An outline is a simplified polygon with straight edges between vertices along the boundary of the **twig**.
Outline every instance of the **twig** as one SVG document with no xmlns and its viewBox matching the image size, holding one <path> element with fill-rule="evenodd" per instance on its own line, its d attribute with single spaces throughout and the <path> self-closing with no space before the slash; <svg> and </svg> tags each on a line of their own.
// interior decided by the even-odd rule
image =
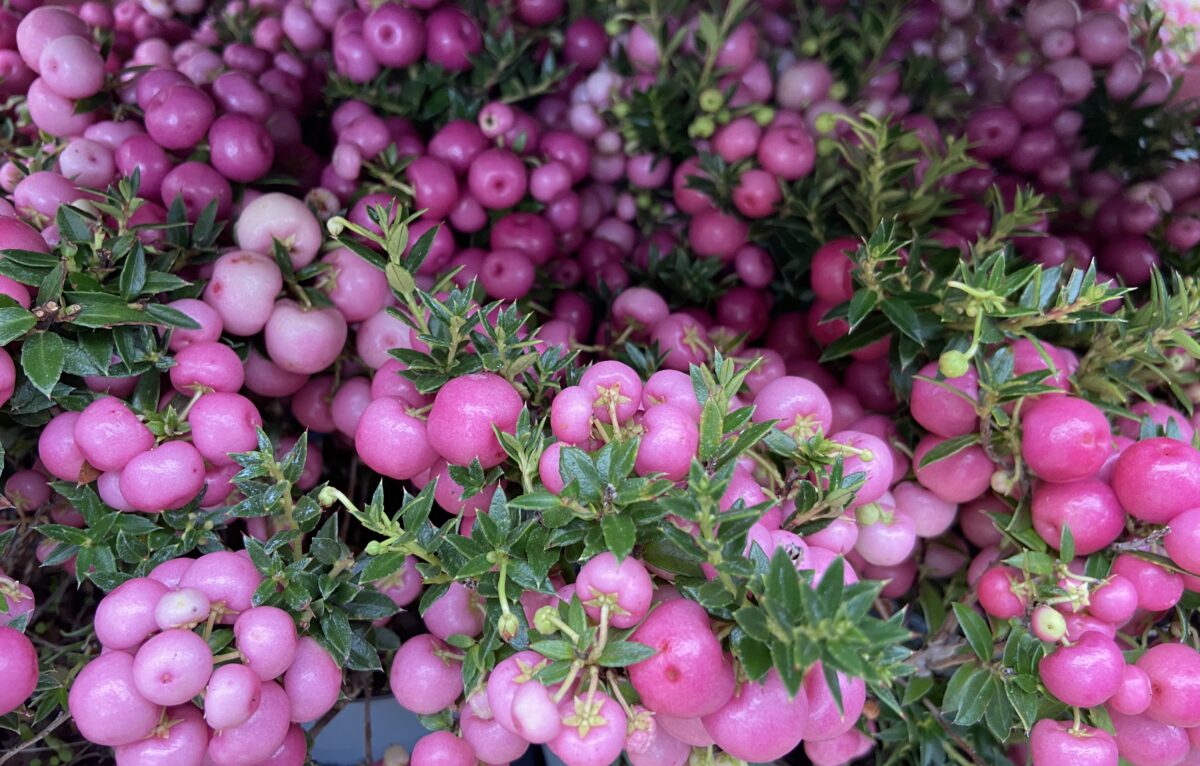
<svg viewBox="0 0 1200 766">
<path fill-rule="evenodd" d="M 371 701 L 371 695 L 367 693 L 364 697 L 364 745 L 365 763 L 369 766 L 374 763 L 372 744 L 372 738 Z"/>
<path fill-rule="evenodd" d="M 42 740 L 57 728 L 67 721 L 70 717 L 70 713 L 64 710 L 48 725 L 34 737 L 24 742 L 0 756 L 0 764 L 4 764 L 21 752 L 31 747 Z"/>
</svg>

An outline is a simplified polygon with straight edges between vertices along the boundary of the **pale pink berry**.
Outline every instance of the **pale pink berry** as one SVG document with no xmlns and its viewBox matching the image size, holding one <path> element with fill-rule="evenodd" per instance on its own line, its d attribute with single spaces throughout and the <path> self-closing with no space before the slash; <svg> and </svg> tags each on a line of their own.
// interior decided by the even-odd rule
<svg viewBox="0 0 1200 766">
<path fill-rule="evenodd" d="M 910 403 L 913 418 L 923 427 L 936 435 L 948 438 L 972 433 L 978 425 L 978 374 L 972 366 L 964 375 L 954 378 L 947 378 L 940 373 L 936 362 L 930 362 L 918 372 L 918 377 L 914 378 Z"/>
<path fill-rule="evenodd" d="M 24 634 L 10 627 L 2 626 L 0 630 L 0 714 L 6 715 L 24 703 L 34 692 L 38 679 L 38 658 L 34 646 Z"/>
<path fill-rule="evenodd" d="M 199 709 L 188 703 L 170 708 L 164 713 L 171 726 L 156 728 L 150 736 L 132 743 L 116 747 L 114 753 L 116 766 L 173 766 L 177 764 L 202 764 L 204 760 L 210 734 Z"/>
<path fill-rule="evenodd" d="M 807 695 L 801 694 L 791 697 L 776 671 L 771 668 L 762 682 L 747 681 L 723 707 L 701 719 L 705 728 L 724 752 L 746 761 L 760 763 L 781 758 L 799 745 L 809 720 Z"/>
<path fill-rule="evenodd" d="M 215 730 L 220 730 L 239 726 L 251 717 L 260 704 L 263 682 L 256 673 L 245 664 L 231 663 L 216 668 L 211 675 L 205 690 L 204 719 L 208 726 Z"/>
<path fill-rule="evenodd" d="M 636 558 L 628 557 L 619 562 L 611 552 L 604 552 L 587 561 L 580 570 L 576 583 L 576 593 L 583 603 L 587 614 L 594 620 L 599 620 L 606 605 L 610 624 L 621 629 L 630 628 L 638 624 L 648 612 L 654 585 L 645 567 Z"/>
<path fill-rule="evenodd" d="M 603 692 L 598 691 L 593 695 L 586 692 L 566 696 L 559 705 L 561 728 L 559 732 L 546 746 L 568 766 L 608 766 L 619 757 L 625 743 L 627 719 L 623 710 L 616 701 Z"/>
<path fill-rule="evenodd" d="M 291 664 L 295 656 L 298 643 L 295 624 L 290 615 L 277 607 L 260 606 L 248 609 L 240 614 L 234 624 L 235 645 L 242 655 L 246 664 L 264 681 L 274 679 L 283 674 Z"/>
<path fill-rule="evenodd" d="M 290 702 L 291 720 L 298 723 L 304 723 L 318 719 L 333 707 L 341 692 L 342 672 L 328 651 L 313 639 L 307 636 L 299 639 L 293 660 L 284 675 L 283 686 Z"/>
<path fill-rule="evenodd" d="M 463 691 L 461 663 L 452 657 L 456 652 L 438 638 L 424 633 L 403 643 L 396 654 L 389 672 L 390 687 L 399 704 L 406 709 L 422 715 L 430 715 L 441 711 L 453 703 Z"/>
<path fill-rule="evenodd" d="M 250 766 L 261 762 L 272 756 L 283 743 L 289 731 L 290 705 L 286 694 L 275 682 L 267 682 L 262 685 L 259 705 L 249 719 L 237 726 L 215 732 L 211 737 L 207 754 L 214 766 Z"/>
<path fill-rule="evenodd" d="M 98 639 L 105 648 L 120 650 L 134 648 L 159 629 L 155 616 L 158 603 L 168 592 L 167 586 L 156 580 L 148 578 L 134 578 L 123 583 L 101 599 L 93 619 Z"/>
<path fill-rule="evenodd" d="M 203 690 L 212 672 L 212 653 L 204 639 L 192 631 L 179 629 L 169 629 L 155 635 L 139 648 L 134 659 L 133 670 L 134 683 L 139 693 L 152 702 L 166 706 L 184 704 Z"/>
<path fill-rule="evenodd" d="M 148 736 L 159 722 L 162 708 L 142 696 L 135 685 L 133 668 L 134 657 L 125 651 L 112 651 L 91 660 L 75 678 L 71 685 L 68 702 L 70 712 L 76 726 L 85 739 L 100 745 L 117 746 L 129 744 Z"/>
</svg>

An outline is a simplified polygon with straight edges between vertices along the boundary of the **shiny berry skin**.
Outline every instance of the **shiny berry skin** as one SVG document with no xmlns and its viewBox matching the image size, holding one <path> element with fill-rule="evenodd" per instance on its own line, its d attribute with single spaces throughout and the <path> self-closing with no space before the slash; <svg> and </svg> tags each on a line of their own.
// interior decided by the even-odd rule
<svg viewBox="0 0 1200 766">
<path fill-rule="evenodd" d="M 1116 742 L 1112 735 L 1103 730 L 1085 726 L 1076 731 L 1069 722 L 1062 722 L 1043 718 L 1033 726 L 1030 735 L 1030 750 L 1033 766 L 1115 766 L 1118 758 Z"/>
<path fill-rule="evenodd" d="M 769 762 L 782 757 L 798 746 L 809 720 L 807 695 L 799 694 L 791 698 L 777 672 L 771 668 L 762 682 L 750 681 L 744 684 L 722 708 L 702 718 L 705 730 L 711 735 L 718 746 L 727 753 L 749 762 Z"/>
<path fill-rule="evenodd" d="M 939 436 L 949 438 L 963 435 L 974 431 L 978 425 L 977 401 L 979 393 L 977 371 L 971 366 L 964 375 L 954 378 L 947 378 L 940 373 L 936 361 L 923 366 L 914 379 L 910 404 L 913 417 L 922 427 Z"/>
<path fill-rule="evenodd" d="M 1112 476 L 1112 487 L 1125 510 L 1139 520 L 1158 524 L 1169 523 L 1174 517 L 1187 510 L 1200 506 L 1200 452 L 1174 439 L 1159 437 L 1137 442 L 1125 449 L 1117 459 Z"/>
<path fill-rule="evenodd" d="M 1124 530 L 1125 514 L 1115 495 L 1107 484 L 1095 479 L 1087 478 L 1067 483 L 1042 483 L 1033 488 L 1032 519 L 1035 530 L 1051 547 L 1057 549 L 1061 542 L 1064 528 L 1070 528 L 1077 555 L 1085 556 L 1105 548 L 1119 537 Z"/>
<path fill-rule="evenodd" d="M 684 600 L 673 600 L 658 606 L 631 635 L 629 639 L 656 649 L 657 654 L 629 668 L 630 681 L 642 697 L 643 704 L 655 712 L 685 718 L 695 718 L 717 711 L 735 691 L 732 666 L 711 631 L 707 614 L 698 604 Z"/>
<path fill-rule="evenodd" d="M 430 446 L 450 464 L 467 466 L 477 457 L 485 469 L 498 465 L 507 458 L 492 428 L 512 433 L 524 402 L 520 395 L 503 377 L 489 373 L 475 373 L 453 379 L 438 391 L 428 418 L 427 431 Z"/>
<path fill-rule="evenodd" d="M 1109 423 L 1099 408 L 1084 400 L 1068 396 L 1053 396 L 1034 402 L 1022 416 L 1022 456 L 1030 468 L 1042 479 L 1052 482 L 1066 482 L 1086 478 L 1095 474 L 1105 462 L 1111 451 L 1112 437 Z"/>
<path fill-rule="evenodd" d="M 32 643 L 20 632 L 10 627 L 0 625 L 0 714 L 6 715 L 21 705 L 33 694 L 38 678 L 38 660 L 36 651 Z"/>
<path fill-rule="evenodd" d="M 1039 664 L 1039 674 L 1050 693 L 1066 704 L 1081 707 L 1090 707 L 1102 704 L 1117 692 L 1122 682 L 1125 660 L 1113 639 L 1096 632 L 1089 632 L 1082 635 L 1073 645 L 1060 647 L 1043 657 Z"/>
<path fill-rule="evenodd" d="M 137 690 L 134 680 L 134 657 L 127 652 L 113 651 L 92 659 L 73 680 L 68 698 L 69 708 L 76 727 L 85 738 L 99 745 L 114 746 L 126 745 L 148 736 L 159 722 L 161 708 L 143 697 Z"/>
</svg>

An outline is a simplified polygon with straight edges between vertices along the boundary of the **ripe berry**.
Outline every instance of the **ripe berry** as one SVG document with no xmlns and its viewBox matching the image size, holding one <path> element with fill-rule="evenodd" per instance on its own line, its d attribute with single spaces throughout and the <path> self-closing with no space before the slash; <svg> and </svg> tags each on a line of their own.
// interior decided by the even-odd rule
<svg viewBox="0 0 1200 766">
<path fill-rule="evenodd" d="M 284 675 L 283 686 L 290 702 L 291 720 L 297 723 L 305 723 L 318 719 L 333 707 L 341 693 L 342 672 L 328 651 L 313 639 L 307 636 L 299 639 L 293 660 Z"/>
<path fill-rule="evenodd" d="M 735 686 L 732 665 L 711 631 L 708 617 L 703 608 L 691 601 L 674 600 L 663 604 L 654 610 L 630 636 L 630 640 L 649 646 L 657 651 L 655 655 L 629 668 L 630 681 L 648 708 L 659 713 L 684 718 L 695 718 L 716 711 L 731 697 Z"/>
<path fill-rule="evenodd" d="M 1048 482 L 1068 482 L 1093 476 L 1104 463 L 1111 451 L 1112 436 L 1109 424 L 1103 413 L 1088 401 L 1068 396 L 1045 397 L 1036 402 L 1022 415 L 1022 457 L 1037 475 Z"/>
<path fill-rule="evenodd" d="M 13 628 L 2 626 L 0 630 L 0 714 L 6 715 L 24 703 L 32 694 L 36 688 L 38 677 L 38 660 L 36 651 L 29 639 Z"/>
<path fill-rule="evenodd" d="M 1055 721 L 1051 719 L 1042 719 L 1035 724 L 1030 733 L 1030 750 L 1033 766 L 1113 766 L 1117 761 L 1117 744 L 1113 737 L 1104 730 L 1083 726 L 1076 729 L 1068 722 Z"/>
<path fill-rule="evenodd" d="M 250 718 L 257 709 L 260 703 L 263 683 L 257 674 L 246 665 L 235 663 L 230 663 L 216 668 L 211 675 L 205 690 L 204 709 L 204 719 L 208 726 L 217 731 L 239 726 Z"/>
<path fill-rule="evenodd" d="M 772 668 L 761 682 L 749 681 L 721 708 L 702 719 L 705 728 L 720 748 L 735 757 L 752 762 L 768 762 L 783 757 L 799 745 L 809 720 L 807 695 L 801 694 L 791 697 L 776 671 Z"/>
<path fill-rule="evenodd" d="M 246 664 L 264 681 L 272 680 L 284 673 L 291 664 L 296 654 L 298 644 L 295 624 L 290 615 L 277 607 L 260 606 L 247 609 L 239 615 L 234 625 L 235 646 L 242 655 Z"/>
<path fill-rule="evenodd" d="M 1137 667 L 1144 671 L 1149 678 L 1152 695 L 1146 714 L 1157 721 L 1171 725 L 1188 728 L 1200 725 L 1200 653 L 1185 644 L 1168 642 L 1152 646 L 1137 661 Z"/>
<path fill-rule="evenodd" d="M 155 635 L 139 648 L 134 659 L 133 676 L 135 687 L 142 696 L 154 703 L 167 706 L 186 703 L 203 690 L 212 672 L 212 654 L 207 643 L 197 634 L 188 630 L 169 629 Z"/>
<path fill-rule="evenodd" d="M 450 464 L 467 466 L 477 457 L 485 469 L 499 465 L 507 457 L 492 428 L 512 433 L 524 402 L 521 396 L 506 380 L 492 373 L 475 373 L 453 379 L 438 391 L 427 422 L 429 445 Z"/>
<path fill-rule="evenodd" d="M 1118 458 L 1113 471 L 1112 486 L 1125 510 L 1139 520 L 1157 524 L 1169 523 L 1174 517 L 1191 508 L 1200 506 L 1200 452 L 1174 439 L 1159 437 L 1138 442 L 1125 449 Z"/>
<path fill-rule="evenodd" d="M 215 732 L 210 739 L 207 754 L 214 766 L 250 766 L 266 760 L 282 745 L 289 731 L 290 706 L 286 693 L 275 682 L 267 682 L 262 685 L 259 705 L 249 719 L 240 725 Z"/>
<path fill-rule="evenodd" d="M 90 661 L 75 678 L 70 689 L 68 701 L 69 710 L 76 726 L 85 739 L 100 745 L 117 746 L 129 744 L 148 736 L 159 722 L 162 708 L 143 697 L 135 685 L 133 668 L 135 659 L 125 651 L 111 651 Z"/>
<path fill-rule="evenodd" d="M 415 637 L 402 644 L 395 656 L 389 674 L 390 687 L 399 704 L 406 709 L 421 715 L 429 715 L 439 712 L 454 703 L 463 690 L 461 663 L 449 656 L 453 651 L 443 642 L 430 634 L 422 634 Z"/>
<path fill-rule="evenodd" d="M 1092 707 L 1103 703 L 1115 694 L 1120 687 L 1123 676 L 1124 660 L 1119 649 L 1111 638 L 1095 632 L 1083 634 L 1075 644 L 1058 648 L 1043 658 L 1039 664 L 1039 673 L 1049 692 L 1066 704 L 1081 707 Z"/>
</svg>

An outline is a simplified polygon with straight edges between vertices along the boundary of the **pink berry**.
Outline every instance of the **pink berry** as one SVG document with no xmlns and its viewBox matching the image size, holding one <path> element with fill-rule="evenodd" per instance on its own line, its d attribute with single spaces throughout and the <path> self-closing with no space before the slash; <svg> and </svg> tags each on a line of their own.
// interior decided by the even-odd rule
<svg viewBox="0 0 1200 766">
<path fill-rule="evenodd" d="M 389 681 L 393 694 L 402 707 L 418 714 L 429 715 L 439 712 L 453 703 L 463 691 L 461 663 L 450 656 L 453 652 L 444 642 L 429 634 L 423 634 L 415 637 L 402 644 L 395 656 L 389 674 Z"/>
<path fill-rule="evenodd" d="M 1089 594 L 1088 612 L 1097 618 L 1114 625 L 1123 625 L 1132 617 L 1138 606 L 1138 592 L 1133 582 L 1120 574 L 1112 574 Z"/>
<path fill-rule="evenodd" d="M 197 558 L 180 578 L 179 586 L 194 588 L 205 593 L 214 609 L 220 607 L 224 614 L 222 621 L 227 623 L 234 622 L 231 616 L 250 610 L 253 594 L 263 579 L 247 555 L 225 550 L 209 553 Z"/>
<path fill-rule="evenodd" d="M 342 672 L 328 651 L 310 637 L 302 637 L 298 641 L 294 658 L 284 675 L 283 686 L 290 702 L 292 722 L 303 723 L 316 720 L 333 708 L 341 692 Z"/>
<path fill-rule="evenodd" d="M 262 418 L 254 404 L 248 399 L 239 394 L 214 392 L 202 396 L 193 404 L 188 416 L 194 446 L 209 463 L 218 466 L 235 464 L 230 454 L 253 451 L 257 444 L 257 428 L 262 426 Z"/>
<path fill-rule="evenodd" d="M 205 689 L 204 719 L 208 726 L 217 731 L 239 726 L 248 720 L 257 709 L 260 703 L 263 683 L 257 674 L 246 665 L 235 663 L 231 663 L 215 668 Z"/>
<path fill-rule="evenodd" d="M 968 502 L 982 495 L 989 487 L 995 466 L 980 445 L 973 445 L 943 459 L 921 467 L 921 461 L 925 455 L 945 439 L 927 434 L 918 444 L 913 457 L 913 461 L 918 482 L 946 501 L 961 503 Z"/>
<path fill-rule="evenodd" d="M 1153 693 L 1150 679 L 1146 672 L 1137 665 L 1126 665 L 1123 671 L 1122 681 L 1118 690 L 1107 703 L 1109 707 L 1119 713 L 1126 715 L 1138 715 L 1146 711 L 1151 704 Z"/>
<path fill-rule="evenodd" d="M 251 766 L 266 760 L 282 745 L 289 731 L 290 705 L 286 694 L 275 682 L 267 682 L 262 685 L 259 705 L 249 719 L 238 726 L 215 732 L 212 736 L 208 747 L 207 756 L 215 766 Z"/>
<path fill-rule="evenodd" d="M 576 592 L 583 602 L 588 615 L 594 620 L 599 620 L 603 606 L 607 605 L 610 623 L 617 628 L 631 628 L 641 621 L 648 611 L 653 588 L 649 574 L 641 563 L 630 556 L 618 563 L 613 553 L 604 552 L 591 559 L 583 565 L 576 581 Z"/>
<path fill-rule="evenodd" d="M 492 373 L 474 373 L 453 379 L 439 390 L 428 418 L 427 429 L 430 446 L 450 464 L 466 466 L 478 458 L 485 469 L 498 465 L 507 458 L 492 428 L 512 433 L 523 405 L 522 397 L 506 380 Z"/>
<path fill-rule="evenodd" d="M 148 736 L 159 723 L 161 708 L 143 697 L 136 688 L 134 677 L 134 658 L 125 651 L 113 651 L 92 659 L 75 678 L 71 686 L 68 700 L 70 712 L 77 728 L 84 738 L 96 744 L 108 746 L 127 745 Z"/>
<path fill-rule="evenodd" d="M 1200 653 L 1191 647 L 1181 643 L 1162 643 L 1150 648 L 1137 661 L 1137 667 L 1144 671 L 1149 678 L 1152 695 L 1146 714 L 1161 723 L 1188 728 L 1200 725 Z"/>
<path fill-rule="evenodd" d="M 473 590 L 458 582 L 453 582 L 448 591 L 430 605 L 422 615 L 426 626 L 432 635 L 444 640 L 456 634 L 474 637 L 479 635 L 483 630 L 485 617 L 483 599 Z"/>
<path fill-rule="evenodd" d="M 284 673 L 292 663 L 297 651 L 298 643 L 295 624 L 290 615 L 281 609 L 270 606 L 259 606 L 244 610 L 234 623 L 235 645 L 249 667 L 264 681 L 272 680 Z"/>
<path fill-rule="evenodd" d="M 191 628 L 207 620 L 211 610 L 209 598 L 202 592 L 194 588 L 183 588 L 165 593 L 154 607 L 155 622 L 161 630 L 177 628 Z"/>
<path fill-rule="evenodd" d="M 964 375 L 954 378 L 947 378 L 940 373 L 936 362 L 931 362 L 922 368 L 914 379 L 910 404 L 913 417 L 920 425 L 936 435 L 948 438 L 964 435 L 975 431 L 978 421 L 977 402 L 979 394 L 977 371 L 971 366 Z"/>
<path fill-rule="evenodd" d="M 979 597 L 980 604 L 988 614 L 999 619 L 1010 619 L 1024 614 L 1027 602 L 1026 597 L 1021 591 L 1018 582 L 1020 574 L 1017 570 L 1004 566 L 995 566 L 983 573 L 976 585 Z"/>
<path fill-rule="evenodd" d="M 0 714 L 6 715 L 24 703 L 34 692 L 38 679 L 38 658 L 34 646 L 24 634 L 10 627 L 2 626 L 0 630 Z"/>
<path fill-rule="evenodd" d="M 282 193 L 269 193 L 260 196 L 244 207 L 234 228 L 234 235 L 239 247 L 246 251 L 260 254 L 267 257 L 273 265 L 273 249 L 276 242 L 280 243 L 289 255 L 295 269 L 302 269 L 314 260 L 324 240 L 324 232 L 314 213 L 298 198 Z M 280 287 L 269 291 L 269 297 L 273 297 Z"/>
<path fill-rule="evenodd" d="M 1086 478 L 1095 474 L 1105 462 L 1111 450 L 1112 436 L 1108 421 L 1097 407 L 1084 400 L 1068 396 L 1053 396 L 1036 401 L 1022 416 L 1022 455 L 1031 469 L 1044 480 L 1052 482 L 1066 482 Z"/>
<path fill-rule="evenodd" d="M 1058 647 L 1039 662 L 1039 674 L 1050 693 L 1066 704 L 1081 707 L 1090 707 L 1102 704 L 1115 694 L 1120 687 L 1123 675 L 1124 660 L 1119 649 L 1111 638 L 1095 632 L 1084 633 L 1074 645 Z"/>
<path fill-rule="evenodd" d="M 714 712 L 727 702 L 735 689 L 731 663 L 711 631 L 708 617 L 703 608 L 691 601 L 673 600 L 658 606 L 630 636 L 630 640 L 647 645 L 657 651 L 655 655 L 629 668 L 630 681 L 647 707 L 656 712 L 683 718 L 696 718 Z"/>
<path fill-rule="evenodd" d="M 386 396 L 371 402 L 362 413 L 355 434 L 355 450 L 366 465 L 378 473 L 397 479 L 409 479 L 431 468 L 439 456 L 431 444 L 430 424 L 410 414 L 408 406 L 398 398 Z"/>
<path fill-rule="evenodd" d="M 1185 729 L 1158 722 L 1146 715 L 1128 716 L 1110 710 L 1109 714 L 1113 724 L 1120 757 L 1133 766 L 1161 766 L 1181 763 L 1190 751 L 1188 735 Z"/>
<path fill-rule="evenodd" d="M 1168 610 L 1175 606 L 1183 595 L 1184 586 L 1183 579 L 1179 574 L 1169 571 L 1150 561 L 1145 560 L 1129 553 L 1122 553 L 1113 561 L 1112 572 L 1122 576 L 1132 582 L 1137 594 L 1138 606 L 1146 611 L 1157 612 Z"/>
<path fill-rule="evenodd" d="M 226 331 L 237 336 L 255 335 L 262 330 L 272 315 L 275 295 L 282 289 L 282 275 L 279 268 L 271 257 L 245 250 L 228 252 L 216 261 L 204 298 L 220 315 Z M 239 221 L 245 220 L 244 212 Z"/>
<path fill-rule="evenodd" d="M 124 402 L 112 397 L 101 397 L 85 408 L 74 423 L 74 443 L 92 466 L 101 471 L 120 471 L 133 458 L 154 446 L 154 436 Z"/>
<path fill-rule="evenodd" d="M 1162 541 L 1167 554 L 1180 567 L 1192 573 L 1200 573 L 1200 508 L 1194 508 L 1175 516 L 1168 525 L 1168 532 Z"/>
<path fill-rule="evenodd" d="M 519 759 L 528 749 L 529 743 L 516 734 L 502 726 L 496 718 L 477 715 L 469 702 L 461 709 L 460 726 L 463 738 L 473 749 L 477 758 L 486 763 L 507 763 Z"/>
<path fill-rule="evenodd" d="M 183 764 L 203 764 L 210 734 L 198 709 L 189 703 L 169 708 L 166 712 L 166 719 L 171 722 L 170 728 L 158 727 L 150 736 L 132 743 L 116 747 L 114 753 L 116 766 L 177 766 Z"/>
<path fill-rule="evenodd" d="M 155 635 L 139 648 L 134 659 L 133 670 L 134 683 L 139 693 L 149 701 L 165 706 L 184 704 L 203 690 L 212 672 L 212 654 L 207 643 L 197 634 L 188 630 L 169 629 Z"/>
<path fill-rule="evenodd" d="M 346 320 L 335 307 L 309 308 L 290 300 L 277 301 L 264 330 L 266 349 L 272 361 L 285 371 L 306 374 L 315 374 L 330 366 L 343 351 L 348 332 Z"/>
<path fill-rule="evenodd" d="M 828 433 L 832 424 L 832 410 L 827 397 L 816 384 L 804 378 L 792 376 L 785 376 L 769 383 L 754 397 L 755 411 L 752 417 L 756 423 L 771 420 L 780 420 L 775 426 L 798 441 L 805 441 L 819 434 Z"/>
<path fill-rule="evenodd" d="M 181 508 L 195 497 L 204 486 L 205 472 L 203 459 L 195 447 L 185 441 L 171 441 L 137 455 L 127 463 L 120 473 L 120 491 L 131 507 L 137 510 L 152 513 Z"/>
<path fill-rule="evenodd" d="M 696 454 L 699 443 L 698 424 L 685 411 L 670 404 L 659 404 L 648 409 L 644 414 L 642 425 L 645 431 L 639 444 L 635 467 L 639 476 L 659 474 L 672 481 L 682 480 L 686 475 Z"/>
<path fill-rule="evenodd" d="M 574 695 L 567 695 L 558 706 L 562 725 L 558 734 L 546 746 L 568 766 L 607 766 L 618 758 L 625 744 L 627 718 L 619 704 L 603 692 L 597 692 L 593 695 L 584 692 Z"/>
<path fill-rule="evenodd" d="M 866 687 L 862 679 L 849 677 L 840 672 L 836 673 L 841 699 L 840 707 L 831 691 L 821 665 L 817 663 L 805 675 L 803 691 L 808 703 L 808 719 L 803 732 L 803 738 L 809 741 L 834 739 L 853 727 L 864 707 L 866 696 Z"/>
<path fill-rule="evenodd" d="M 134 578 L 123 583 L 101 599 L 96 611 L 94 621 L 97 637 L 105 648 L 118 650 L 131 649 L 139 645 L 159 629 L 155 616 L 158 603 L 168 592 L 168 587 L 157 580 L 146 578 Z"/>
<path fill-rule="evenodd" d="M 1076 729 L 1068 722 L 1061 722 L 1043 718 L 1035 724 L 1030 733 L 1030 748 L 1033 766 L 1114 766 L 1117 762 L 1117 744 L 1112 736 L 1103 730 L 1085 726 Z"/>
<path fill-rule="evenodd" d="M 1112 487 L 1125 510 L 1139 520 L 1158 524 L 1169 523 L 1174 517 L 1187 510 L 1200 506 L 1200 452 L 1174 439 L 1159 437 L 1138 442 L 1126 448 L 1117 459 L 1112 476 Z"/>
<path fill-rule="evenodd" d="M 807 695 L 801 694 L 791 697 L 776 671 L 771 669 L 762 682 L 748 681 L 722 708 L 702 718 L 704 726 L 719 747 L 730 755 L 751 762 L 766 762 L 781 758 L 799 745 L 809 720 Z"/>
<path fill-rule="evenodd" d="M 470 744 L 448 731 L 439 731 L 426 735 L 418 740 L 412 751 L 410 763 L 414 766 L 475 766 L 478 762 L 475 752 Z"/>
<path fill-rule="evenodd" d="M 1042 483 L 1035 486 L 1032 507 L 1032 517 L 1035 530 L 1053 548 L 1058 549 L 1065 528 L 1070 528 L 1077 555 L 1085 556 L 1104 548 L 1116 540 L 1124 530 L 1125 514 L 1115 495 L 1107 484 L 1095 479 L 1087 478 L 1066 483 Z"/>
</svg>

